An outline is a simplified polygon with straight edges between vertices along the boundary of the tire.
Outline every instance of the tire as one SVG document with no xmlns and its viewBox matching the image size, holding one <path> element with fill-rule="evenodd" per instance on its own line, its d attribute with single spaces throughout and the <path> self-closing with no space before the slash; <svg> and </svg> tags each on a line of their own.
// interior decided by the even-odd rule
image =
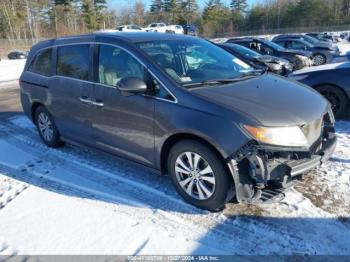
<svg viewBox="0 0 350 262">
<path fill-rule="evenodd" d="M 41 138 L 46 145 L 53 148 L 61 146 L 63 143 L 61 142 L 58 130 L 54 122 L 53 118 L 46 108 L 42 106 L 39 106 L 35 111 L 35 118 L 34 118 L 37 129 Z"/>
<path fill-rule="evenodd" d="M 212 211 L 218 211 L 224 208 L 229 194 L 229 190 L 232 186 L 231 180 L 229 179 L 229 175 L 224 167 L 224 163 L 216 153 L 205 145 L 199 142 L 192 140 L 184 140 L 175 144 L 170 151 L 168 157 L 168 170 L 173 183 L 178 193 L 189 203 L 200 208 Z M 190 168 L 188 154 L 190 154 L 192 159 L 192 166 L 194 166 L 197 157 L 197 170 L 189 172 Z M 181 159 L 184 166 L 179 164 L 179 159 Z M 191 192 L 189 193 L 186 192 L 186 187 Z M 204 172 L 202 176 L 198 171 Z M 183 185 L 179 184 L 183 181 Z M 198 161 L 198 155 L 200 158 Z"/>
<path fill-rule="evenodd" d="M 324 86 L 317 87 L 316 90 L 320 93 L 331 103 L 333 112 L 335 117 L 338 118 L 344 115 L 347 109 L 348 101 L 346 95 L 342 90 L 337 87 L 328 85 L 324 85 Z"/>
<path fill-rule="evenodd" d="M 322 54 L 315 54 L 313 58 L 314 65 L 317 66 L 325 64 L 327 61 L 326 56 Z"/>
</svg>

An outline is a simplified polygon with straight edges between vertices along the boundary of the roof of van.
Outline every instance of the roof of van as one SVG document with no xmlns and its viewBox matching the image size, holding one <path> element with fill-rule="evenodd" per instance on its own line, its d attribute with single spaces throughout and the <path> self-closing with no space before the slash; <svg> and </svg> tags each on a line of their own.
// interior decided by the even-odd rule
<svg viewBox="0 0 350 262">
<path fill-rule="evenodd" d="M 130 42 L 134 42 L 155 41 L 169 40 L 182 39 L 186 39 L 193 38 L 193 36 L 189 36 L 181 34 L 172 34 L 152 32 L 131 32 L 113 31 L 109 32 L 103 31 L 99 32 L 96 32 L 92 34 L 82 35 L 78 35 L 66 36 L 55 39 L 57 43 L 58 42 L 62 42 L 77 39 L 83 40 L 91 38 L 91 39 L 96 36 L 109 37 L 118 39 Z"/>
<path fill-rule="evenodd" d="M 135 43 L 139 42 L 156 41 L 172 40 L 187 39 L 195 38 L 197 37 L 180 34 L 172 34 L 152 32 L 119 32 L 121 31 L 113 32 L 106 32 L 100 31 L 102 32 L 96 32 L 92 34 L 66 36 L 60 37 L 56 39 L 45 40 L 33 45 L 31 49 L 31 53 L 35 53 L 38 50 L 48 47 L 56 45 L 61 45 L 74 43 L 78 43 L 81 41 L 94 41 L 96 37 L 107 38 L 114 38 L 126 42 Z"/>
</svg>

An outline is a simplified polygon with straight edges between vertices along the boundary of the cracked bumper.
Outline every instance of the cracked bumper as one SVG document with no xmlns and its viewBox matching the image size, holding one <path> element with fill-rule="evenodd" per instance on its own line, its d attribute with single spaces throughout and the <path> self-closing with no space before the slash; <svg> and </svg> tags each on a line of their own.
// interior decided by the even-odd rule
<svg viewBox="0 0 350 262">
<path fill-rule="evenodd" d="M 289 150 L 285 151 L 279 151 L 277 150 L 273 152 L 268 149 L 266 151 L 262 146 L 258 150 L 253 146 L 248 146 L 246 154 L 239 159 L 233 158 L 229 161 L 228 165 L 231 171 L 234 181 L 236 192 L 236 197 L 239 202 L 253 202 L 259 199 L 265 189 L 274 188 L 286 188 L 294 184 L 296 179 L 299 175 L 304 174 L 327 161 L 334 151 L 337 143 L 337 138 L 334 133 L 329 133 L 322 143 L 318 145 L 317 149 L 311 149 L 307 152 Z"/>
<path fill-rule="evenodd" d="M 310 159 L 295 160 L 286 163 L 290 170 L 289 169 L 290 176 L 294 177 L 300 174 L 306 173 L 306 172 L 315 168 L 323 163 L 328 160 L 334 151 L 337 143 L 337 139 L 335 135 L 334 137 L 330 139 L 323 144 L 321 148 L 316 154 L 312 155 Z"/>
</svg>

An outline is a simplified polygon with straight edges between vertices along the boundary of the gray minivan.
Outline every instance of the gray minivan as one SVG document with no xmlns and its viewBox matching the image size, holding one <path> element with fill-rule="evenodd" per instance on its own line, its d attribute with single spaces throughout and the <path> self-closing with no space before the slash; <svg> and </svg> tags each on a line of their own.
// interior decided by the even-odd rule
<svg viewBox="0 0 350 262">
<path fill-rule="evenodd" d="M 290 80 L 253 68 L 219 47 L 199 38 L 183 35 L 148 33 L 129 33 L 117 32 L 67 37 L 40 42 L 32 47 L 20 80 L 22 105 L 25 113 L 36 125 L 43 142 L 50 147 L 60 146 L 64 142 L 76 142 L 127 158 L 170 175 L 176 189 L 185 200 L 201 208 L 216 210 L 223 208 L 226 202 L 234 198 L 238 201 L 254 202 L 267 199 L 291 184 L 303 174 L 325 161 L 334 150 L 336 143 L 333 115 L 329 103 L 313 89 Z"/>
</svg>

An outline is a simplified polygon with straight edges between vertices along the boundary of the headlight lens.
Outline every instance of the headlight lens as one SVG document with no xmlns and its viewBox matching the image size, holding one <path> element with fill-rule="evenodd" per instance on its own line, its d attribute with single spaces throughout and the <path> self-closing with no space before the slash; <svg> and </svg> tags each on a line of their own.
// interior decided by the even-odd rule
<svg viewBox="0 0 350 262">
<path fill-rule="evenodd" d="M 282 70 L 282 65 L 274 63 L 266 63 L 266 64 L 271 70 L 276 71 L 277 71 L 277 72 Z"/>
<path fill-rule="evenodd" d="M 245 130 L 249 133 L 252 138 L 260 142 L 273 145 L 280 146 L 300 147 L 305 146 L 308 144 L 307 140 L 305 136 L 300 128 L 296 126 L 288 127 L 255 127 L 247 125 L 244 125 Z"/>
<path fill-rule="evenodd" d="M 303 61 L 309 59 L 305 56 L 301 55 L 296 55 L 296 56 L 298 59 Z"/>
</svg>

